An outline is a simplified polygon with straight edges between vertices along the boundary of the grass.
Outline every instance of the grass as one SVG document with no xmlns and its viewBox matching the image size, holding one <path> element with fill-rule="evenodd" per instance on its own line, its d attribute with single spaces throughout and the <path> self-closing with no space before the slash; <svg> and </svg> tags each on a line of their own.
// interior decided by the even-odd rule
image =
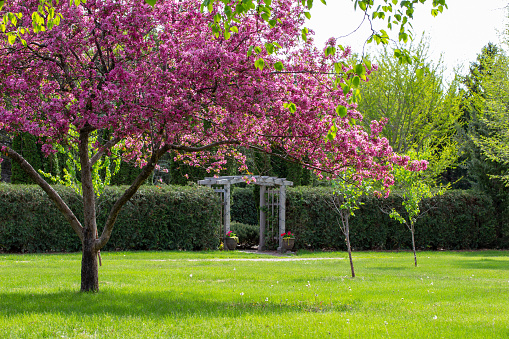
<svg viewBox="0 0 509 339">
<path fill-rule="evenodd" d="M 100 294 L 78 294 L 80 278 L 80 254 L 0 255 L 0 338 L 224 338 L 411 338 L 509 338 L 509 251 L 456 252 L 418 252 L 419 267 L 414 268 L 412 252 L 358 252 L 353 254 L 357 278 L 349 278 L 349 266 L 346 253 L 307 253 L 293 257 L 319 259 L 304 261 L 268 261 L 216 260 L 225 259 L 268 258 L 267 256 L 241 253 L 237 251 L 196 253 L 182 252 L 133 252 L 102 253 L 103 265 L 100 269 Z"/>
</svg>

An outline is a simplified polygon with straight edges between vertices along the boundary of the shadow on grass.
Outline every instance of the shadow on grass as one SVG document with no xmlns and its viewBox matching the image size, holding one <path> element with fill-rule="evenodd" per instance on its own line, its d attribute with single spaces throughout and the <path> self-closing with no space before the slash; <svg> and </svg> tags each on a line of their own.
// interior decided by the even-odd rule
<svg viewBox="0 0 509 339">
<path fill-rule="evenodd" d="M 461 254 L 461 256 L 470 257 L 494 257 L 505 258 L 509 258 L 509 251 L 505 250 L 476 250 L 472 251 L 463 251 L 451 252 Z"/>
<path fill-rule="evenodd" d="M 401 266 L 403 265 L 395 266 L 390 265 L 384 266 L 377 265 L 375 266 L 369 266 L 370 271 L 371 270 L 376 269 L 374 270 L 387 271 L 402 271 L 409 270 L 409 268 L 413 268 L 413 262 L 409 261 L 410 264 L 409 265 Z"/>
<path fill-rule="evenodd" d="M 243 301 L 216 301 L 204 300 L 203 296 L 186 293 L 188 297 L 186 298 L 173 292 L 132 292 L 110 291 L 93 294 L 67 291 L 52 293 L 24 293 L 20 292 L 6 293 L 0 293 L 0 315 L 4 316 L 31 313 L 49 313 L 87 315 L 107 314 L 120 317 L 129 316 L 139 316 L 162 317 L 171 316 L 182 317 L 196 315 L 225 316 L 234 316 L 244 314 L 256 314 L 301 312 L 305 313 L 346 312 L 351 310 L 351 306 L 344 304 L 332 304 L 320 301 L 303 301 L 287 302 L 282 304 L 266 302 L 251 302 L 247 298 Z"/>
<path fill-rule="evenodd" d="M 504 260 L 486 259 L 469 260 L 455 261 L 452 265 L 465 269 L 481 269 L 502 270 L 509 270 L 508 261 Z"/>
</svg>

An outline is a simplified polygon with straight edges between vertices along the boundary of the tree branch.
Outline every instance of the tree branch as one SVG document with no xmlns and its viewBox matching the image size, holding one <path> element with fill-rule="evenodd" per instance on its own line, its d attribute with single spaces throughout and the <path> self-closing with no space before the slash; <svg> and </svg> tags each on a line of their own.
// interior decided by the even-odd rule
<svg viewBox="0 0 509 339">
<path fill-rule="evenodd" d="M 96 250 L 100 250 L 108 241 L 111 236 L 112 230 L 119 213 L 120 213 L 121 209 L 131 198 L 150 175 L 153 171 L 157 163 L 162 156 L 171 149 L 189 152 L 197 152 L 206 150 L 218 146 L 226 144 L 239 144 L 240 142 L 234 140 L 232 141 L 221 141 L 209 144 L 201 147 L 181 146 L 170 144 L 164 145 L 152 154 L 148 163 L 143 167 L 142 171 L 138 176 L 133 183 L 115 203 L 112 208 L 109 215 L 100 238 L 96 240 Z"/>
<path fill-rule="evenodd" d="M 216 142 L 203 146 L 198 147 L 173 145 L 173 144 L 169 145 L 169 149 L 176 150 L 188 152 L 198 152 L 206 150 L 215 147 L 223 145 L 241 144 L 240 143 L 240 142 L 236 140 L 223 140 L 225 141 L 220 141 Z"/>
<path fill-rule="evenodd" d="M 96 250 L 100 250 L 108 241 L 111 236 L 112 230 L 119 213 L 120 213 L 121 209 L 131 198 L 150 175 L 153 171 L 158 161 L 167 151 L 171 149 L 171 145 L 164 145 L 155 153 L 153 153 L 147 165 L 144 166 L 141 173 L 137 177 L 131 185 L 115 203 L 112 208 L 109 214 L 102 233 L 99 239 L 96 240 Z"/>
<path fill-rule="evenodd" d="M 0 144 L 0 148 L 12 159 L 17 162 L 24 171 L 29 175 L 32 180 L 44 190 L 56 206 L 62 213 L 80 239 L 81 241 L 83 238 L 83 233 L 82 235 L 83 228 L 81 224 L 72 211 L 66 204 L 56 191 L 37 173 L 34 169 L 22 156 L 12 149 L 4 145 Z"/>
<path fill-rule="evenodd" d="M 95 155 L 94 154 L 90 160 L 90 163 L 92 167 L 93 167 L 96 162 L 103 156 L 106 151 L 110 149 L 118 143 L 121 139 L 119 138 L 114 138 L 106 143 L 101 149 L 102 150 L 98 151 Z"/>
</svg>

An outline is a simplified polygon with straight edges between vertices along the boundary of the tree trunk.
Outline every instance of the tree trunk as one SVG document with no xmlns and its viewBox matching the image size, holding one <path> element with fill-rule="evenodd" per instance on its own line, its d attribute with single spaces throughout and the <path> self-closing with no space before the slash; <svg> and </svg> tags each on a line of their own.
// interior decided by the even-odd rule
<svg viewBox="0 0 509 339">
<path fill-rule="evenodd" d="M 98 253 L 98 249 L 96 245 L 97 231 L 95 204 L 95 193 L 92 178 L 92 166 L 89 157 L 89 131 L 85 129 L 80 131 L 79 144 L 79 152 L 81 168 L 81 179 L 83 199 L 84 225 L 82 247 L 82 257 L 81 288 L 81 292 L 96 292 L 99 290 L 98 277 L 98 262 L 97 257 Z"/>
<path fill-rule="evenodd" d="M 414 262 L 416 268 L 417 266 L 416 247 L 415 244 L 415 235 L 414 237 L 415 230 L 414 225 L 415 224 L 411 223 L 411 229 L 412 241 L 412 245 L 414 257 Z"/>
<path fill-rule="evenodd" d="M 87 227 L 84 233 L 84 239 L 82 244 L 83 248 L 82 255 L 81 280 L 81 292 L 99 292 L 98 267 L 98 260 L 97 251 L 95 248 L 95 243 L 96 239 L 95 232 L 93 232 Z"/>
<path fill-rule="evenodd" d="M 344 220 L 344 227 L 348 253 L 349 254 L 349 258 L 352 276 L 352 278 L 355 278 L 355 275 L 353 262 L 352 257 L 350 240 L 349 233 L 349 215 L 347 211 L 345 211 Z"/>
</svg>

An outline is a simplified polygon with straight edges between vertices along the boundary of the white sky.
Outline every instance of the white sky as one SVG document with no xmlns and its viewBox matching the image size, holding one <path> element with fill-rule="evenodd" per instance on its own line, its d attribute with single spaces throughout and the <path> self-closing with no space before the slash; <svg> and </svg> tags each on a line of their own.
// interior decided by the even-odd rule
<svg viewBox="0 0 509 339">
<path fill-rule="evenodd" d="M 429 37 L 431 59 L 437 61 L 442 53 L 447 78 L 452 77 L 454 68 L 462 67 L 463 73 L 467 72 L 469 63 L 474 61 L 477 55 L 489 41 L 505 48 L 500 42 L 506 40 L 502 35 L 507 28 L 508 14 L 506 7 L 509 3 L 509 0 L 445 0 L 449 7 L 436 17 L 431 17 L 431 0 L 427 0 L 424 5 L 419 4 L 416 8 L 412 22 L 415 40 L 419 40 L 423 32 Z M 327 0 L 327 6 L 316 0 L 311 11 L 312 17 L 305 25 L 314 30 L 316 45 L 321 47 L 330 36 L 338 37 L 344 36 L 352 32 L 362 22 L 363 14 L 360 10 L 354 11 L 352 0 Z M 362 54 L 363 43 L 370 35 L 369 23 L 367 19 L 358 31 L 347 37 L 341 39 L 337 42 L 345 46 L 351 46 L 354 53 Z M 376 18 L 375 23 L 377 29 L 386 29 L 386 22 Z M 367 45 L 365 51 L 369 54 L 376 53 L 376 45 L 372 43 Z M 388 33 L 393 39 L 397 40 L 397 30 Z"/>
</svg>

